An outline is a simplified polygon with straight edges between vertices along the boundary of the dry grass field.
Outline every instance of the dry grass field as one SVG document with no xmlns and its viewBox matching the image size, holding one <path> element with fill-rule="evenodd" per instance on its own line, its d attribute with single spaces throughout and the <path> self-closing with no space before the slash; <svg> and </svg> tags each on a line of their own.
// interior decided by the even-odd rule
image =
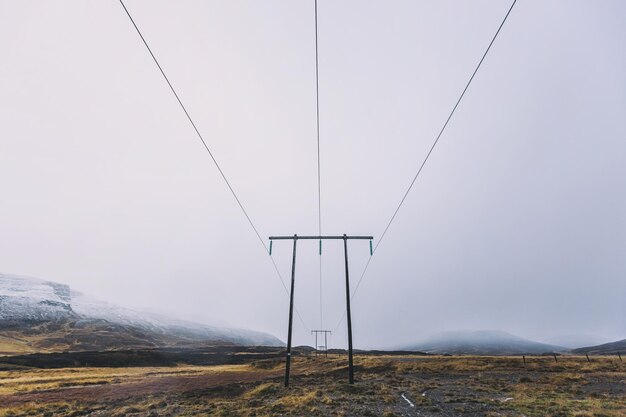
<svg viewBox="0 0 626 417">
<path fill-rule="evenodd" d="M 589 363 L 585 357 L 563 356 L 556 363 L 552 357 L 528 357 L 526 366 L 519 357 L 358 356 L 355 360 L 357 381 L 355 385 L 347 384 L 346 357 L 337 355 L 327 357 L 299 356 L 294 358 L 292 385 L 288 390 L 283 387 L 283 362 L 277 359 L 255 360 L 240 365 L 106 368 L 18 369 L 0 372 L 0 416 L 134 416 L 138 417 L 175 416 L 412 416 L 626 416 L 626 365 L 614 357 L 593 357 Z"/>
</svg>

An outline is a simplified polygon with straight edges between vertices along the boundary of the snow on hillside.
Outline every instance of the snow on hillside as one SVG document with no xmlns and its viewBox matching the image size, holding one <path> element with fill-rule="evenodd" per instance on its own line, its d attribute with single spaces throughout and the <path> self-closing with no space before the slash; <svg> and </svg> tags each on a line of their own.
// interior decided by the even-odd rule
<svg viewBox="0 0 626 417">
<path fill-rule="evenodd" d="M 268 334 L 248 330 L 219 327 L 179 320 L 157 314 L 137 311 L 105 302 L 79 292 L 71 290 L 72 309 L 82 317 L 103 319 L 115 323 L 138 327 L 156 333 L 164 335 L 168 334 L 193 340 L 218 339 L 239 344 L 266 345 L 282 345 L 279 340 Z"/>
<path fill-rule="evenodd" d="M 141 312 L 111 304 L 72 289 L 67 285 L 29 277 L 4 274 L 0 274 L 0 324 L 9 325 L 19 322 L 40 322 L 73 319 L 94 319 L 136 328 L 161 335 L 167 335 L 195 341 L 207 340 L 228 342 L 245 345 L 263 345 L 274 346 L 283 345 L 280 340 L 269 334 L 247 330 L 218 327 L 178 320 L 156 314 Z"/>
<path fill-rule="evenodd" d="M 71 299 L 69 286 L 50 282 L 34 278 L 10 275 L 0 274 L 0 320 L 7 322 L 20 321 L 41 321 L 58 320 L 76 316 L 71 307 Z"/>
</svg>

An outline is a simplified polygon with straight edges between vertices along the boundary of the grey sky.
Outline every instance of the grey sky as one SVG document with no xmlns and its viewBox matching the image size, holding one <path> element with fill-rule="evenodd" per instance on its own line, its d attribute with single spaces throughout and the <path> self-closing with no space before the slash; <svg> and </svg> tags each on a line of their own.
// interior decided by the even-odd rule
<svg viewBox="0 0 626 417">
<path fill-rule="evenodd" d="M 577 333 L 613 339 L 626 337 L 626 118 L 626 3 L 619 1 L 542 1 L 520 0 L 374 259 L 353 304 L 356 347 L 395 347 L 443 330 L 496 328 L 538 339 Z M 220 322 L 267 331 L 286 339 L 287 297 L 263 250 L 117 1 L 0 1 L 0 271 L 62 281 L 104 300 L 206 322 Z M 320 103 L 323 232 L 329 233 L 380 234 L 508 8 L 509 1 L 319 1 Z M 126 1 L 127 5 L 264 238 L 272 234 L 317 233 L 317 209 L 313 1 Z M 300 243 L 295 302 L 309 328 L 320 328 L 317 242 Z M 335 328 L 345 305 L 341 243 L 327 243 L 324 248 L 324 328 Z M 366 242 L 354 242 L 349 249 L 354 284 L 370 254 Z M 287 282 L 292 247 L 284 242 L 275 245 L 275 258 Z M 295 343 L 312 343 L 307 331 L 296 320 Z M 331 340 L 336 347 L 345 344 L 344 323 Z"/>
</svg>

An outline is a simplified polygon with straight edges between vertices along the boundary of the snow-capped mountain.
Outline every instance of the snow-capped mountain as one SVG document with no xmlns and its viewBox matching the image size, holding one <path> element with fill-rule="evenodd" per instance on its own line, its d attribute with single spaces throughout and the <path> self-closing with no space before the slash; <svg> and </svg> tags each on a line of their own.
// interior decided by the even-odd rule
<svg viewBox="0 0 626 417">
<path fill-rule="evenodd" d="M 71 295 L 69 286 L 37 279 L 11 275 L 0 274 L 0 321 L 5 324 L 15 322 L 37 322 L 62 320 L 78 317 L 71 307 Z"/>
<path fill-rule="evenodd" d="M 207 325 L 186 321 L 174 319 L 161 315 L 137 311 L 101 301 L 93 297 L 72 290 L 71 294 L 73 311 L 81 317 L 103 319 L 109 322 L 135 327 L 161 335 L 172 335 L 193 340 L 219 340 L 242 345 L 252 345 L 279 346 L 283 343 L 273 336 L 265 333 L 241 329 L 234 329 Z"/>
<path fill-rule="evenodd" d="M 283 342 L 269 334 L 249 330 L 225 328 L 178 320 L 156 314 L 140 312 L 105 302 L 72 289 L 67 285 L 35 278 L 4 274 L 0 274 L 0 331 L 9 331 L 19 329 L 39 329 L 43 326 L 47 329 L 54 328 L 56 332 L 61 326 L 71 333 L 88 327 L 92 333 L 103 333 L 106 329 L 107 337 L 106 342 L 111 344 L 111 335 L 117 331 L 133 341 L 132 345 L 136 345 L 138 340 L 144 340 L 151 345 L 172 344 L 181 344 L 202 341 L 243 345 L 281 346 Z"/>
</svg>

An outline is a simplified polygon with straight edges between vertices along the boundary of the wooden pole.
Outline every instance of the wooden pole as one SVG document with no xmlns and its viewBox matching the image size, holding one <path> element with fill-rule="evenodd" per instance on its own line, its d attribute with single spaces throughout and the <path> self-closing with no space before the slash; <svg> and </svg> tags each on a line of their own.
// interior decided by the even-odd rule
<svg viewBox="0 0 626 417">
<path fill-rule="evenodd" d="M 354 385 L 353 355 L 352 327 L 351 316 L 350 300 L 349 273 L 348 255 L 347 242 L 347 237 L 344 233 L 344 251 L 345 259 L 346 293 L 347 320 L 348 332 L 348 343 L 349 365 L 349 383 Z"/>
<path fill-rule="evenodd" d="M 291 358 L 292 333 L 293 321 L 293 315 L 294 295 L 295 273 L 296 255 L 297 239 L 297 235 L 294 235 L 293 240 L 293 251 L 292 266 L 291 281 L 290 302 L 289 313 L 288 334 L 285 377 L 284 386 L 288 387 L 289 385 L 290 368 Z"/>
</svg>

